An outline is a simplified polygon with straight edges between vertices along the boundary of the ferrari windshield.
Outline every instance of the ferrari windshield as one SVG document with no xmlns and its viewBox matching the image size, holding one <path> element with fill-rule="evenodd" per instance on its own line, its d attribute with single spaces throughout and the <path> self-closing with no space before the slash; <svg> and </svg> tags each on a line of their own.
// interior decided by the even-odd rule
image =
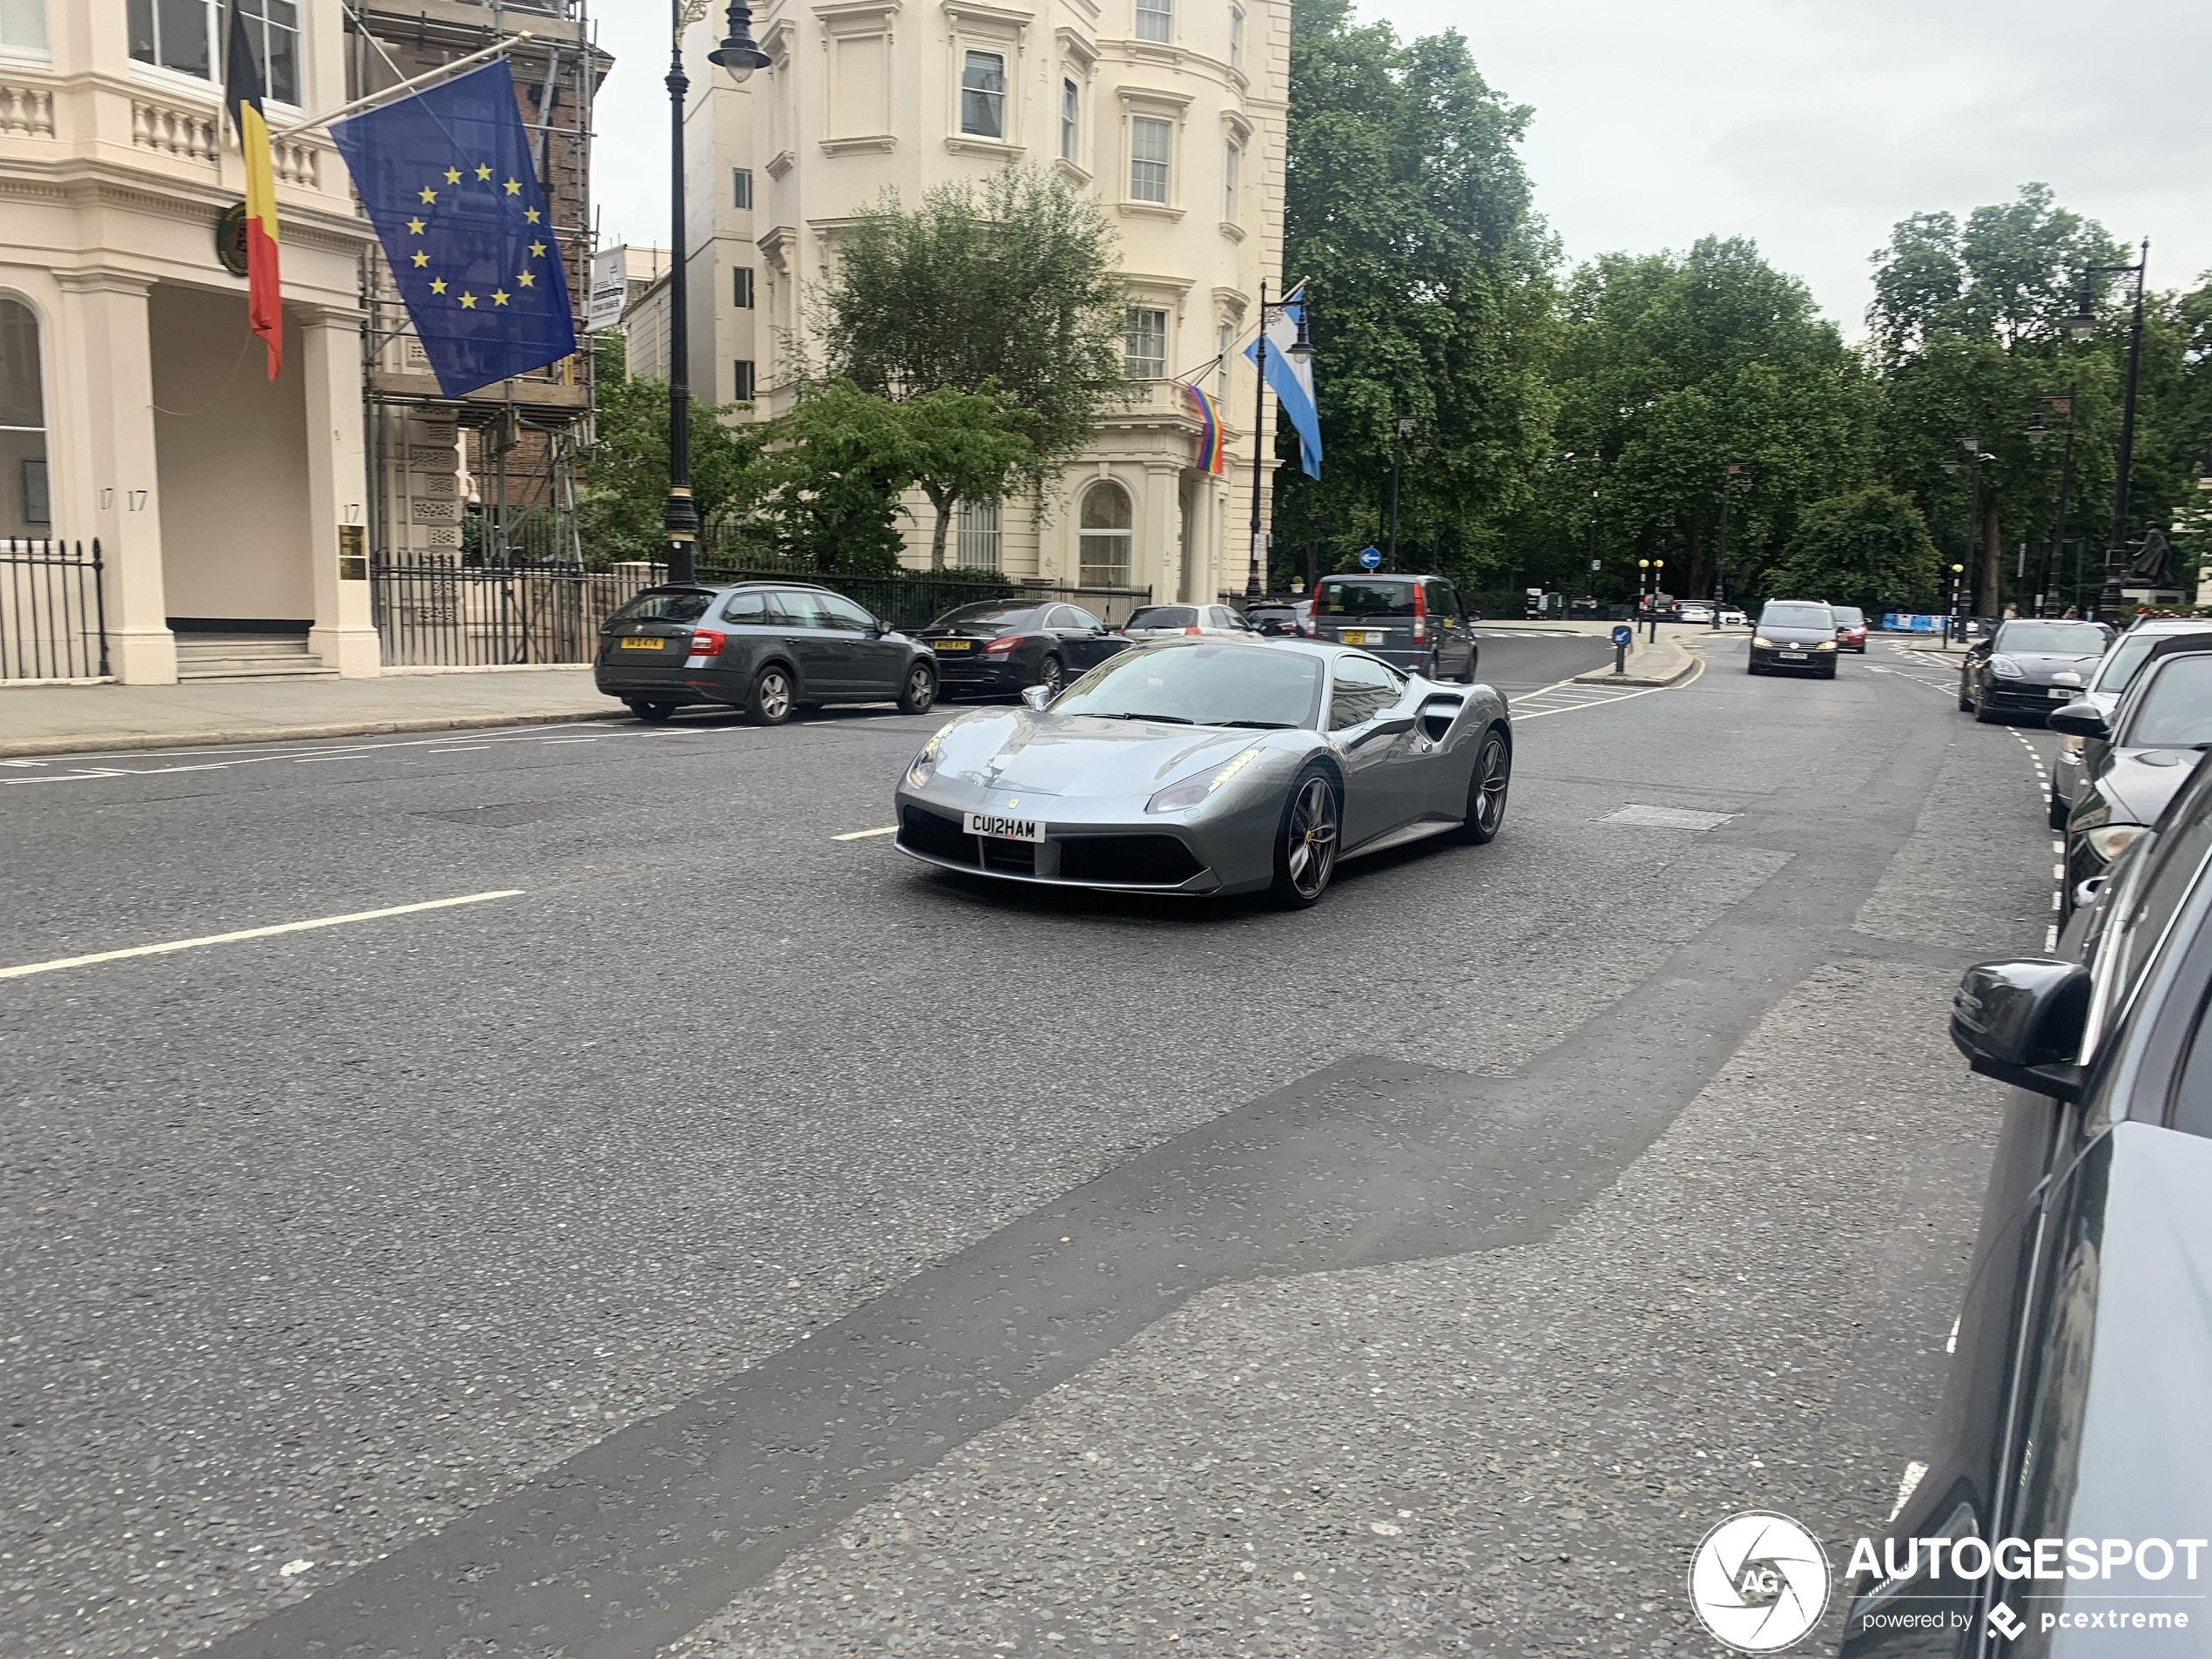
<svg viewBox="0 0 2212 1659">
<path fill-rule="evenodd" d="M 1052 706 L 1053 712 L 1130 719 L 1156 718 L 1205 726 L 1311 726 L 1318 717 L 1324 680 L 1321 659 L 1300 651 L 1259 644 L 1224 642 L 1131 651 L 1112 658 L 1070 686 Z"/>
</svg>

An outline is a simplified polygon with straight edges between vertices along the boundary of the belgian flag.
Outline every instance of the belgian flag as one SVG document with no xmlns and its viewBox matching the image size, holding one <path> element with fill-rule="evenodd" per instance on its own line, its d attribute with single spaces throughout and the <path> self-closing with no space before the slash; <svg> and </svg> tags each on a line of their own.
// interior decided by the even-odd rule
<svg viewBox="0 0 2212 1659">
<path fill-rule="evenodd" d="M 275 380 L 280 368 L 282 341 L 278 232 L 270 139 L 263 108 L 264 87 L 260 71 L 253 54 L 239 0 L 231 0 L 226 44 L 225 99 L 239 140 L 246 176 L 245 226 L 248 280 L 248 312 L 250 330 L 266 343 L 268 379 Z"/>
</svg>

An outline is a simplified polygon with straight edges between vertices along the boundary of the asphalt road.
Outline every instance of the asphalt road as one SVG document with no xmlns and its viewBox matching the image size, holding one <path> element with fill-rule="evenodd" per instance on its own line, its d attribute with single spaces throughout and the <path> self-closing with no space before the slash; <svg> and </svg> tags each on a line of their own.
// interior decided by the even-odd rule
<svg viewBox="0 0 2212 1659">
<path fill-rule="evenodd" d="M 1878 1523 L 1930 1426 L 1994 1112 L 1941 1042 L 1944 994 L 1963 960 L 2041 944 L 2051 885 L 2030 735 L 1971 725 L 1915 658 L 1882 649 L 1831 684 L 1744 678 L 1738 648 L 1722 648 L 1685 687 L 1592 704 L 1529 703 L 1507 834 L 1355 862 L 1315 913 L 1004 893 L 912 866 L 880 838 L 891 780 L 931 723 L 856 711 L 765 732 L 706 716 L 664 729 L 589 726 L 46 763 L 0 771 L 0 963 L 26 964 L 462 898 L 475 901 L 0 980 L 0 1302 L 10 1428 L 0 1474 L 0 1654 L 538 1654 L 978 1653 L 1176 1642 L 1179 1652 L 1665 1651 L 1683 1642 L 1681 1568 L 1705 1527 L 1748 1501 L 1787 1509 L 1831 1537 Z M 1517 695 L 1595 664 L 1595 640 L 1486 640 L 1485 673 Z"/>
</svg>

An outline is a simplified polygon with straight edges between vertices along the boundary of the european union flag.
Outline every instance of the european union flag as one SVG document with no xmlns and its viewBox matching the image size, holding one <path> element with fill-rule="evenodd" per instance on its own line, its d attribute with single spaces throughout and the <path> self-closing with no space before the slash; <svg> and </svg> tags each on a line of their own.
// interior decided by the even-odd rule
<svg viewBox="0 0 2212 1659">
<path fill-rule="evenodd" d="M 560 247 L 551 232 L 509 68 L 503 58 L 439 85 L 330 125 L 332 138 L 347 165 L 444 396 L 455 397 L 571 354 L 577 345 Z"/>
</svg>

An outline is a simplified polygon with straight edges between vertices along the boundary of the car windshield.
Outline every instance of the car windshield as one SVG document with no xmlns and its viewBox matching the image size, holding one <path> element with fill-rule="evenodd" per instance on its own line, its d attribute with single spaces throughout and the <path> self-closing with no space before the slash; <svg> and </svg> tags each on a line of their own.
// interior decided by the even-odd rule
<svg viewBox="0 0 2212 1659">
<path fill-rule="evenodd" d="M 2004 624 L 1994 644 L 1999 651 L 2081 656 L 2101 655 L 2107 637 L 2101 627 L 2094 623 L 2055 621 L 2013 622 Z"/>
<path fill-rule="evenodd" d="M 1774 604 L 1767 606 L 1761 614 L 1760 621 L 1762 627 L 1772 627 L 1824 630 L 1835 626 L 1833 612 L 1826 605 L 1806 604 Z"/>
<path fill-rule="evenodd" d="M 2162 635 L 2137 631 L 2123 636 L 2103 659 L 2090 689 L 2101 692 L 2124 693 L 2131 685 L 2152 650 L 2167 640 L 2188 636 L 2168 634 Z M 2212 648 L 2212 633 L 2204 637 L 2207 646 Z"/>
<path fill-rule="evenodd" d="M 958 607 L 942 614 L 930 625 L 936 629 L 986 628 L 1000 631 L 1015 631 L 1025 628 L 1034 615 L 1034 607 L 1011 607 L 1001 602 L 987 602 Z"/>
<path fill-rule="evenodd" d="M 1182 629 L 1198 625 L 1199 618 L 1196 609 L 1186 606 L 1142 607 L 1132 614 L 1125 626 L 1131 630 L 1153 629 Z"/>
<path fill-rule="evenodd" d="M 2176 656 L 2161 664 L 2146 687 L 2119 743 L 2126 747 L 2195 747 L 2212 743 L 2212 653 Z"/>
<path fill-rule="evenodd" d="M 1859 608 L 1846 606 L 1831 606 L 1831 611 L 1838 626 L 1855 628 L 1863 624 L 1865 621 L 1864 612 Z"/>
<path fill-rule="evenodd" d="M 679 590 L 674 591 L 650 591 L 639 594 L 611 614 L 609 624 L 641 620 L 661 620 L 684 624 L 692 623 L 703 615 L 715 596 L 694 591 Z"/>
<path fill-rule="evenodd" d="M 1326 617 L 1410 617 L 1414 614 L 1413 583 L 1399 583 L 1332 580 L 1321 585 L 1316 604 L 1316 615 Z"/>
<path fill-rule="evenodd" d="M 1227 642 L 1132 651 L 1116 657 L 1076 682 L 1052 706 L 1054 712 L 1130 719 L 1155 718 L 1200 725 L 1310 726 L 1317 718 L 1324 681 L 1320 659 L 1285 647 Z"/>
</svg>

